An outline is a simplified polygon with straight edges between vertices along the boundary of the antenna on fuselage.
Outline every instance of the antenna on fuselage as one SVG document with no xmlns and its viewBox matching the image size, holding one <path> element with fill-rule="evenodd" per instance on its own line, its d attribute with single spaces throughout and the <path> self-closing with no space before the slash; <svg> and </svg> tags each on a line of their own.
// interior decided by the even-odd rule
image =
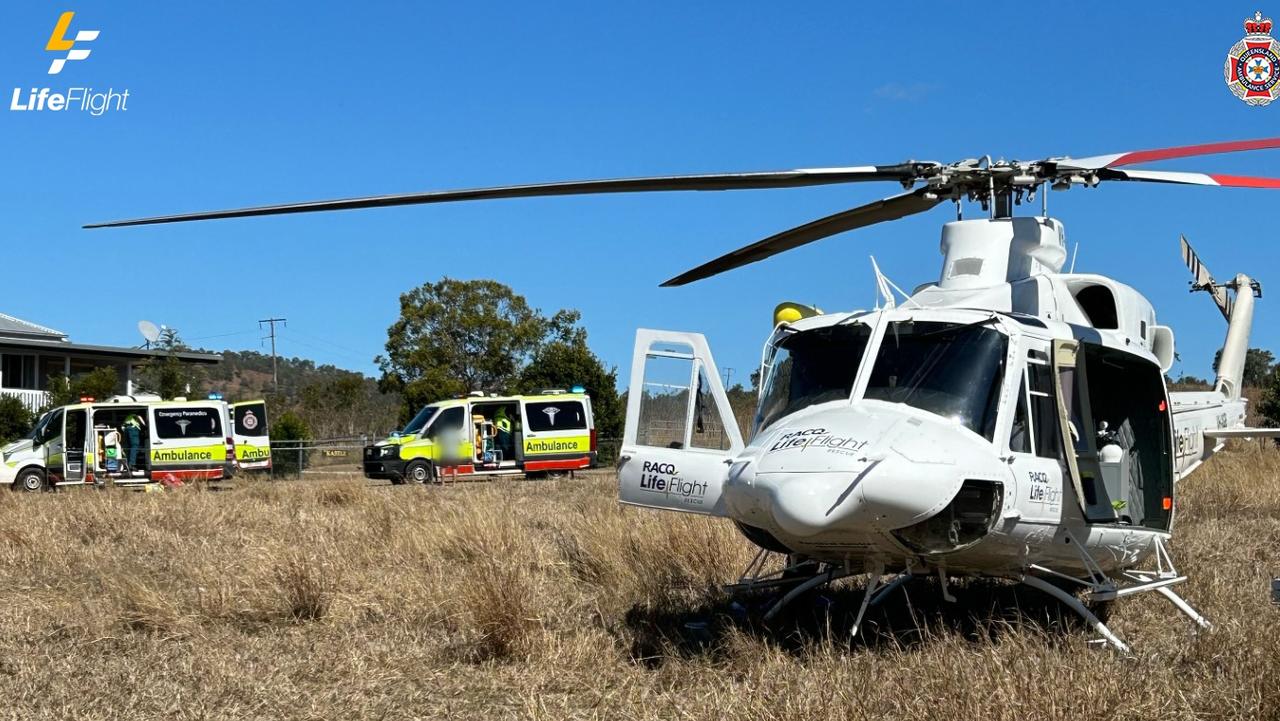
<svg viewBox="0 0 1280 721">
<path fill-rule="evenodd" d="M 1078 253 L 1080 243 L 1077 241 L 1074 247 L 1070 267 L 1068 273 L 1074 273 L 1074 270 Z"/>
</svg>

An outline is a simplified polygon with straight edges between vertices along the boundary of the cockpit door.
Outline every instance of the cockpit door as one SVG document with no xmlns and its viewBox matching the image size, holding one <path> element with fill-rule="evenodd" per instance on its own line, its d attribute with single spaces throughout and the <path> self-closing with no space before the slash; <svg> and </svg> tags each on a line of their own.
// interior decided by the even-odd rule
<svg viewBox="0 0 1280 721">
<path fill-rule="evenodd" d="M 720 492 L 733 458 L 743 450 L 741 434 L 703 334 L 640 329 L 637 333 L 629 386 L 625 431 L 618 467 L 620 501 L 627 504 L 710 515 L 724 515 Z"/>
<path fill-rule="evenodd" d="M 1080 379 L 1078 371 L 1079 343 L 1074 340 L 1055 339 L 1053 343 L 1053 367 L 1060 429 L 1069 474 L 1078 505 L 1082 513 L 1087 517 L 1088 513 L 1077 453 L 1082 437 L 1089 430 L 1084 428 L 1078 413 L 1072 410 L 1079 407 L 1075 401 L 1080 390 L 1078 386 Z"/>
</svg>

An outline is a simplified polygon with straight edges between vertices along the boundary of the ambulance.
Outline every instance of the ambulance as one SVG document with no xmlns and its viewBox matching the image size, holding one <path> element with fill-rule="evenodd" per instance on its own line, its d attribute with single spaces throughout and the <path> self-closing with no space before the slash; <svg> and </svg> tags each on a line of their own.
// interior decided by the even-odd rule
<svg viewBox="0 0 1280 721">
<path fill-rule="evenodd" d="M 117 396 L 101 403 L 86 397 L 79 403 L 53 408 L 42 415 L 29 435 L 0 449 L 0 485 L 7 484 L 16 490 L 35 491 L 64 486 L 103 484 L 132 485 L 226 479 L 235 475 L 237 460 L 229 406 L 219 398 L 164 401 L 138 396 Z"/>
<path fill-rule="evenodd" d="M 248 471 L 269 471 L 271 467 L 271 453 L 267 422 L 267 414 L 265 400 L 254 400 L 227 404 L 228 413 L 235 449 L 236 469 Z"/>
<path fill-rule="evenodd" d="M 423 408 L 402 430 L 381 441 L 365 447 L 363 455 L 363 473 L 370 479 L 387 479 L 396 484 L 430 482 L 443 479 L 568 472 L 593 466 L 596 459 L 596 434 L 589 397 L 580 386 L 567 390 L 548 390 L 536 395 L 486 395 L 477 392 L 465 397 L 437 402 Z"/>
</svg>

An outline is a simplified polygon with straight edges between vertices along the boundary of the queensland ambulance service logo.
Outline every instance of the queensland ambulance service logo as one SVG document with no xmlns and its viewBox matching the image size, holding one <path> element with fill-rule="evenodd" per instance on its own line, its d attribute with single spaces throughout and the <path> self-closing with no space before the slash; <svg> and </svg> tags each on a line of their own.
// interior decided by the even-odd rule
<svg viewBox="0 0 1280 721">
<path fill-rule="evenodd" d="M 1255 12 L 1255 16 L 1243 22 L 1247 34 L 1230 49 L 1224 67 L 1225 80 L 1232 93 L 1246 104 L 1257 106 L 1265 106 L 1280 96 L 1280 44 L 1270 35 L 1273 24 L 1271 18 L 1263 18 L 1261 12 Z"/>
<path fill-rule="evenodd" d="M 53 75 L 61 73 L 67 61 L 85 60 L 90 56 L 91 50 L 83 46 L 87 43 L 96 40 L 100 34 L 100 30 L 78 30 L 73 39 L 68 39 L 67 35 L 75 13 L 70 11 L 61 14 L 46 45 L 46 51 L 60 53 L 66 52 L 65 56 L 55 58 L 51 63 L 47 73 Z"/>
</svg>

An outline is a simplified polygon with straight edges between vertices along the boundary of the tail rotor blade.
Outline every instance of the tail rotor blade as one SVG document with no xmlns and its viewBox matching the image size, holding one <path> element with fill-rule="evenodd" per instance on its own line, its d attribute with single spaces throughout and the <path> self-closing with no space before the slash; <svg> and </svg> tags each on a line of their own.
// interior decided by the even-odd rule
<svg viewBox="0 0 1280 721">
<path fill-rule="evenodd" d="M 1208 292 L 1225 318 L 1230 321 L 1232 306 L 1230 297 L 1225 286 L 1216 283 L 1208 268 L 1203 264 L 1185 236 L 1180 236 L 1181 253 L 1184 262 L 1193 275 L 1192 291 L 1201 290 Z"/>
<path fill-rule="evenodd" d="M 925 187 L 914 191 L 894 196 L 825 217 L 782 232 L 733 251 L 679 275 L 661 284 L 664 287 L 680 286 L 759 261 L 788 250 L 840 233 L 886 221 L 898 219 L 934 208 L 942 200 Z"/>
</svg>

